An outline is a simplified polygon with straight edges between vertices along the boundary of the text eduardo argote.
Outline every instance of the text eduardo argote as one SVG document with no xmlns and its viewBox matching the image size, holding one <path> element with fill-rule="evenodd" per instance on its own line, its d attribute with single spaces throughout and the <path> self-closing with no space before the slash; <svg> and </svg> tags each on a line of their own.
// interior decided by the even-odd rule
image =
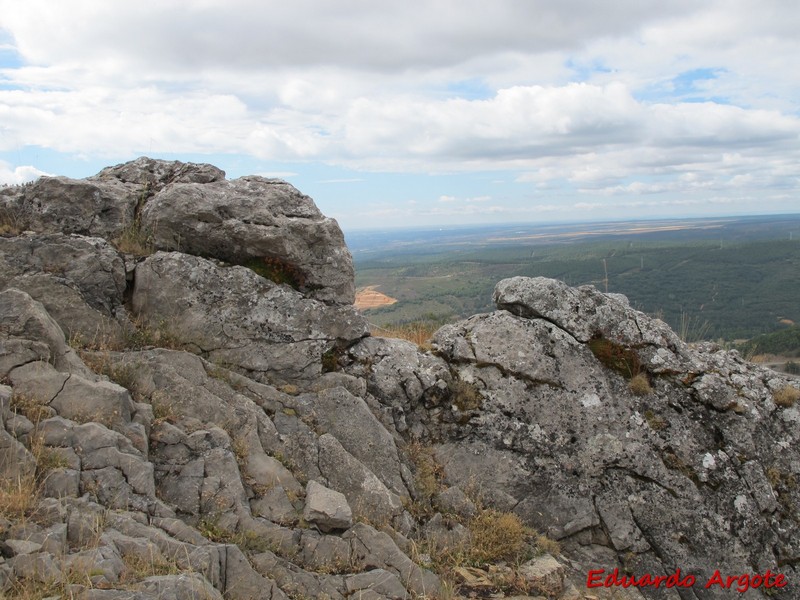
<svg viewBox="0 0 800 600">
<path fill-rule="evenodd" d="M 711 576 L 704 580 L 698 580 L 696 576 L 689 574 L 683 575 L 680 569 L 669 575 L 658 575 L 644 574 L 639 576 L 623 574 L 616 568 L 608 572 L 603 569 L 595 569 L 588 572 L 586 586 L 590 588 L 636 587 L 641 588 L 649 587 L 656 588 L 689 588 L 697 586 L 701 586 L 706 589 L 718 588 L 737 591 L 743 593 L 750 589 L 783 589 L 790 583 L 782 573 L 774 573 L 768 569 L 763 573 L 722 574 L 717 568 Z"/>
</svg>

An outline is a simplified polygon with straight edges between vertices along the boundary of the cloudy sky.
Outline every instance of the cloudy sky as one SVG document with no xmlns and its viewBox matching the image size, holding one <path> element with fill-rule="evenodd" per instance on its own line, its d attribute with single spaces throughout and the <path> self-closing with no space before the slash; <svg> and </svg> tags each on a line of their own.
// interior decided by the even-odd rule
<svg viewBox="0 0 800 600">
<path fill-rule="evenodd" d="M 517 222 L 800 212 L 800 4 L 793 0 L 241 0 L 0 0 L 0 183 L 21 183 L 43 173 L 83 177 L 141 155 L 216 164 L 232 178 L 254 173 L 285 178 L 313 198 L 325 213 L 338 219 L 344 229 L 387 226 Z"/>
</svg>

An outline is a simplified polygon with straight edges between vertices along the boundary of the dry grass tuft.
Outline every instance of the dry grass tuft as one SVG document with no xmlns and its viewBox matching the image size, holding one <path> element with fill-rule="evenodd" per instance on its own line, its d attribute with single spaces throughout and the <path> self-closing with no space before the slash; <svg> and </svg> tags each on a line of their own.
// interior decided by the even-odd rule
<svg viewBox="0 0 800 600">
<path fill-rule="evenodd" d="M 0 209 L 0 236 L 15 236 L 20 234 L 25 229 L 17 211 L 6 207 L 4 207 Z"/>
<path fill-rule="evenodd" d="M 419 496 L 416 507 L 417 511 L 423 514 L 430 512 L 432 499 L 444 489 L 444 469 L 437 461 L 431 447 L 415 441 L 407 445 L 407 452 L 414 466 L 415 486 Z"/>
<path fill-rule="evenodd" d="M 634 395 L 641 396 L 646 396 L 652 394 L 654 391 L 646 373 L 639 373 L 629 380 L 629 389 Z"/>
<path fill-rule="evenodd" d="M 149 228 L 143 226 L 140 219 L 137 218 L 127 227 L 123 230 L 118 237 L 112 240 L 112 244 L 122 253 L 143 257 L 153 254 L 155 250 L 153 231 Z"/>
<path fill-rule="evenodd" d="M 773 399 L 776 405 L 780 407 L 787 408 L 792 407 L 800 398 L 800 390 L 790 385 L 786 385 L 773 393 Z"/>
<path fill-rule="evenodd" d="M 475 384 L 464 381 L 460 379 L 454 379 L 450 385 L 451 399 L 451 403 L 457 407 L 459 411 L 469 411 L 479 409 L 483 403 L 483 397 Z"/>
<path fill-rule="evenodd" d="M 417 321 L 411 323 L 381 327 L 370 323 L 370 328 L 372 336 L 396 339 L 402 339 L 416 344 L 422 353 L 431 350 L 431 339 L 435 332 L 441 327 L 441 323 L 424 321 Z"/>
<path fill-rule="evenodd" d="M 519 561 L 527 549 L 527 544 L 532 535 L 532 531 L 524 525 L 519 517 L 515 513 L 502 512 L 491 509 L 483 509 L 467 524 L 470 534 L 471 546 L 468 553 L 471 561 L 475 563 L 488 564 L 504 561 L 512 563 Z"/>
</svg>

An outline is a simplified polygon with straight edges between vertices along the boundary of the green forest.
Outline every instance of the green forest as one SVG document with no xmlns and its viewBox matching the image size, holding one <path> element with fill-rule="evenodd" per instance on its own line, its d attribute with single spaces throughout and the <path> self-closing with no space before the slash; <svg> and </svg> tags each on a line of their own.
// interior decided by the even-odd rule
<svg viewBox="0 0 800 600">
<path fill-rule="evenodd" d="M 759 335 L 791 330 L 800 319 L 800 241 L 791 238 L 741 241 L 647 239 L 642 236 L 627 239 L 530 245 L 486 245 L 482 247 L 408 252 L 385 252 L 356 261 L 356 286 L 378 285 L 378 290 L 398 300 L 397 304 L 368 311 L 367 316 L 376 326 L 394 325 L 422 320 L 442 323 L 473 314 L 493 310 L 492 293 L 495 283 L 504 278 L 518 275 L 552 277 L 573 285 L 591 284 L 603 291 L 625 294 L 635 308 L 663 319 L 688 342 L 703 339 L 733 341 L 747 340 Z"/>
</svg>

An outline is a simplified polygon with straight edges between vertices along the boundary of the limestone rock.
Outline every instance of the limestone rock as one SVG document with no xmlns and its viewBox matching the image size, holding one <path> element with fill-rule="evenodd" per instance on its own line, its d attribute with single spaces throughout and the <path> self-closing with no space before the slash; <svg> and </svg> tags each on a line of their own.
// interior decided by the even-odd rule
<svg viewBox="0 0 800 600">
<path fill-rule="evenodd" d="M 336 352 L 338 345 L 347 345 L 367 334 L 367 325 L 351 306 L 330 306 L 316 300 L 308 299 L 286 285 L 276 285 L 244 267 L 221 267 L 208 260 L 177 253 L 158 253 L 142 262 L 136 269 L 136 282 L 132 299 L 134 311 L 154 327 L 162 327 L 187 346 L 205 354 L 212 361 L 226 363 L 257 374 L 268 374 L 276 380 L 309 380 L 320 375 L 323 369 L 323 354 Z"/>
<path fill-rule="evenodd" d="M 495 287 L 494 300 L 497 306 L 525 318 L 540 320 L 551 323 L 583 344 L 598 337 L 637 349 L 642 361 L 654 372 L 689 369 L 690 361 L 685 344 L 678 337 L 666 324 L 631 308 L 624 296 L 599 292 L 592 286 L 571 287 L 557 280 L 540 277 L 535 278 L 516 277 L 500 281 Z"/>
<path fill-rule="evenodd" d="M 169 161 L 141 157 L 132 161 L 103 169 L 89 180 L 95 182 L 114 182 L 118 181 L 125 184 L 132 184 L 151 193 L 157 193 L 168 185 L 176 183 L 210 183 L 224 180 L 225 172 L 213 165 L 202 163 L 186 163 L 179 161 Z"/>
<path fill-rule="evenodd" d="M 520 575 L 523 577 L 533 590 L 547 597 L 558 597 L 564 589 L 565 569 L 560 563 L 549 554 L 545 554 L 523 564 L 520 568 Z"/>
<path fill-rule="evenodd" d="M 401 514 L 403 509 L 401 499 L 384 485 L 376 475 L 344 449 L 335 437 L 330 434 L 325 434 L 319 437 L 319 470 L 329 483 L 329 487 L 344 494 L 356 517 L 366 518 L 372 522 L 386 522 Z"/>
<path fill-rule="evenodd" d="M 796 463 L 784 451 L 797 443 L 797 429 L 781 418 L 770 400 L 771 390 L 789 383 L 777 383 L 775 373 L 745 363 L 737 356 L 710 345 L 690 349 L 663 325 L 629 308 L 624 300 L 586 288 L 573 289 L 552 280 L 516 278 L 499 283 L 495 296 L 502 311 L 474 317 L 441 329 L 434 338 L 435 347 L 461 380 L 470 382 L 482 393 L 482 407 L 458 426 L 439 425 L 445 439 L 435 450 L 451 485 L 480 480 L 493 506 L 510 509 L 559 542 L 571 556 L 599 565 L 615 565 L 621 553 L 629 557 L 626 567 L 636 572 L 669 572 L 675 563 L 706 576 L 709 563 L 729 572 L 747 571 L 747 564 L 773 567 L 798 552 L 793 504 L 796 493 L 785 483 L 795 477 Z M 641 397 L 630 389 L 628 375 L 606 367 L 591 350 L 589 342 L 597 336 L 640 355 L 642 369 L 653 374 L 653 392 Z M 737 523 L 730 530 L 719 523 Z"/>
<path fill-rule="evenodd" d="M 263 268 L 275 270 L 277 276 L 291 279 L 299 290 L 318 300 L 352 305 L 355 299 L 352 258 L 345 244 L 343 235 L 336 221 L 323 216 L 311 200 L 284 181 L 251 176 L 231 181 L 219 181 L 208 183 L 173 183 L 150 200 L 142 210 L 143 223 L 153 230 L 156 248 L 164 250 L 175 250 L 195 255 L 215 257 L 234 264 L 260 263 Z"/>
<path fill-rule="evenodd" d="M 67 345 L 63 331 L 47 312 L 43 305 L 33 299 L 26 293 L 13 287 L 0 292 L 0 339 L 4 340 L 0 352 L 0 378 L 6 376 L 14 368 L 36 360 L 42 360 L 52 363 L 57 370 L 89 376 L 90 372 L 80 360 L 76 353 Z"/>
<path fill-rule="evenodd" d="M 5 205 L 17 214 L 22 228 L 39 232 L 88 235 L 113 239 L 134 222 L 136 205 L 142 189 L 134 184 L 126 185 L 117 180 L 110 182 L 96 182 L 89 180 L 76 180 L 64 177 L 42 177 L 30 185 L 20 188 L 15 197 L 6 197 Z"/>
<path fill-rule="evenodd" d="M 306 487 L 306 502 L 303 514 L 303 518 L 308 522 L 315 524 L 322 531 L 326 532 L 338 529 L 347 529 L 353 525 L 353 515 L 344 495 L 328 488 L 315 481 L 309 481 Z"/>
</svg>

